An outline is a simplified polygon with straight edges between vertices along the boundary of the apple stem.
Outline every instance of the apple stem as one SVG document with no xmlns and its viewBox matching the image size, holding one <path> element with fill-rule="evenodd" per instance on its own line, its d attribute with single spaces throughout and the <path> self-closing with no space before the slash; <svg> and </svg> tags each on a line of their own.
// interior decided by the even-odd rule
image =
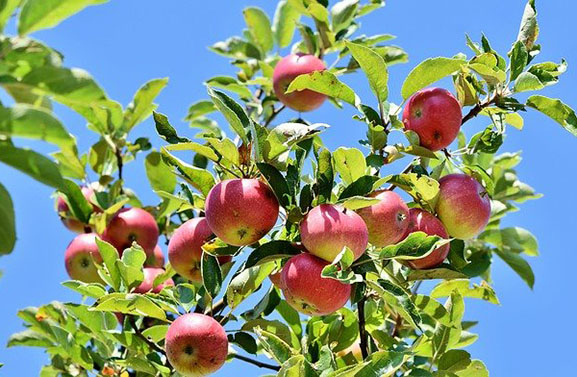
<svg viewBox="0 0 577 377">
<path fill-rule="evenodd" d="M 280 366 L 270 364 L 266 363 L 256 360 L 237 354 L 231 354 L 232 357 L 239 360 L 243 361 L 261 368 L 272 369 L 270 370 L 278 371 L 281 369 Z"/>
<path fill-rule="evenodd" d="M 359 331 L 360 343 L 361 353 L 364 361 L 368 357 L 368 353 L 367 336 L 365 325 L 365 312 L 364 307 L 366 298 L 364 295 L 357 304 L 358 310 L 358 317 Z"/>
</svg>

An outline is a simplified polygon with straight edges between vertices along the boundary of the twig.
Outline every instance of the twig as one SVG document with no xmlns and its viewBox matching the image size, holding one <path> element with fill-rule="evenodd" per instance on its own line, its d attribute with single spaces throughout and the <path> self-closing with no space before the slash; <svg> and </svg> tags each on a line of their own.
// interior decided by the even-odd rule
<svg viewBox="0 0 577 377">
<path fill-rule="evenodd" d="M 280 366 L 270 364 L 262 362 L 237 354 L 232 354 L 231 356 L 236 359 L 243 361 L 256 366 L 260 368 L 264 368 L 276 371 L 278 371 L 281 369 Z"/>
<path fill-rule="evenodd" d="M 121 149 L 116 146 L 115 149 L 115 154 L 117 162 L 118 170 L 118 174 L 119 180 L 123 181 L 123 157 L 121 151 Z"/>
<path fill-rule="evenodd" d="M 358 321 L 359 327 L 360 347 L 363 359 L 367 359 L 368 355 L 367 334 L 365 326 L 365 313 L 364 306 L 366 298 L 363 296 L 357 304 L 358 308 Z"/>
<path fill-rule="evenodd" d="M 265 128 L 269 126 L 271 122 L 275 119 L 278 114 L 283 111 L 286 107 L 285 104 L 277 109 L 273 109 L 273 111 L 271 115 L 266 121 L 264 125 Z"/>
<path fill-rule="evenodd" d="M 462 119 L 461 125 L 465 124 L 468 121 L 475 117 L 484 109 L 494 103 L 495 103 L 498 97 L 496 93 L 492 98 L 482 103 L 479 103 L 474 106 Z"/>
<path fill-rule="evenodd" d="M 205 313 L 203 314 L 207 315 L 212 312 L 213 314 L 221 312 L 226 306 L 224 299 L 221 299 L 215 303 L 212 307 L 208 308 L 205 309 Z"/>
<path fill-rule="evenodd" d="M 137 327 L 134 320 L 135 319 L 129 318 L 129 322 L 136 335 L 140 338 L 150 347 L 156 351 L 162 353 L 163 355 L 165 351 L 159 346 L 155 343 L 151 341 L 145 336 L 142 333 Z"/>
</svg>

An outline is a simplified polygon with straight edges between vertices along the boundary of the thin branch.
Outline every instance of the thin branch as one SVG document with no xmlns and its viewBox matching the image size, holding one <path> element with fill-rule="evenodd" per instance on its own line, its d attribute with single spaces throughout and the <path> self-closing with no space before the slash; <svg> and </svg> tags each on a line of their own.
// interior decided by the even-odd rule
<svg viewBox="0 0 577 377">
<path fill-rule="evenodd" d="M 157 352 L 164 354 L 165 351 L 159 346 L 155 343 L 151 341 L 145 336 L 142 333 L 137 327 L 133 318 L 129 318 L 129 322 L 136 335 L 140 338 L 150 347 Z"/>
<path fill-rule="evenodd" d="M 207 315 L 211 313 L 217 313 L 217 314 L 223 310 L 226 306 L 224 299 L 221 299 L 215 303 L 212 307 L 208 308 L 205 309 L 205 313 L 203 314 Z"/>
<path fill-rule="evenodd" d="M 363 359 L 365 359 L 368 357 L 368 353 L 367 334 L 365 324 L 365 312 L 364 308 L 366 297 L 363 296 L 357 304 L 358 308 L 358 321 L 359 327 L 360 347 Z"/>
<path fill-rule="evenodd" d="M 243 361 L 256 366 L 260 368 L 264 368 L 276 371 L 278 371 L 281 369 L 280 366 L 275 365 L 266 363 L 253 359 L 237 354 L 232 354 L 231 356 L 236 359 Z"/>
<path fill-rule="evenodd" d="M 121 150 L 117 145 L 115 148 L 115 154 L 117 162 L 118 170 L 118 174 L 119 180 L 123 181 L 123 158 Z"/>
<path fill-rule="evenodd" d="M 462 119 L 461 125 L 465 124 L 465 123 L 478 115 L 482 110 L 491 105 L 495 103 L 498 97 L 496 93 L 492 98 L 484 102 L 476 104 Z"/>
<path fill-rule="evenodd" d="M 266 121 L 264 125 L 265 128 L 269 126 L 271 122 L 275 119 L 278 114 L 283 111 L 286 107 L 285 104 L 277 109 L 273 109 L 273 111 L 271 115 Z"/>
</svg>

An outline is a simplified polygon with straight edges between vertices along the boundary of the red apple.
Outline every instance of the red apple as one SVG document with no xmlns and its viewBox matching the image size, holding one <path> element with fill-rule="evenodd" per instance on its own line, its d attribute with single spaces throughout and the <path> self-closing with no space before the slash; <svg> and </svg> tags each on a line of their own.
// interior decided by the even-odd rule
<svg viewBox="0 0 577 377">
<path fill-rule="evenodd" d="M 198 217 L 187 221 L 177 228 L 169 241 L 168 250 L 168 257 L 171 265 L 176 272 L 182 276 L 194 282 L 202 282 L 201 269 L 202 245 L 207 242 L 213 234 L 208 224 L 207 220 L 203 217 Z M 228 263 L 232 258 L 231 256 L 222 256 L 217 258 L 220 264 Z"/>
<path fill-rule="evenodd" d="M 302 54 L 292 54 L 285 57 L 280 60 L 275 67 L 273 74 L 273 86 L 275 94 L 282 103 L 294 110 L 301 112 L 311 111 L 321 106 L 326 99 L 326 95 L 307 89 L 286 94 L 286 91 L 293 80 L 300 75 L 310 73 L 316 71 L 324 71 L 326 68 L 324 62 L 314 55 Z"/>
<path fill-rule="evenodd" d="M 280 271 L 269 275 L 269 279 L 270 279 L 273 285 L 280 289 L 283 289 L 281 275 L 282 275 L 282 271 Z"/>
<path fill-rule="evenodd" d="M 363 218 L 367 226 L 369 234 L 369 242 L 376 247 L 382 247 L 400 242 L 405 233 L 409 222 L 408 217 L 409 209 L 401 197 L 396 192 L 383 190 L 372 193 L 370 197 L 380 199 L 380 202 L 369 207 L 363 208 L 356 212 Z"/>
<path fill-rule="evenodd" d="M 158 275 L 165 273 L 165 270 L 161 268 L 156 268 L 148 267 L 143 269 L 144 277 L 143 281 L 139 286 L 135 288 L 134 292 L 143 294 L 149 292 L 156 293 L 160 293 L 164 287 L 169 286 L 174 286 L 174 281 L 170 278 L 164 282 L 154 287 L 153 286 L 154 281 Z"/>
<path fill-rule="evenodd" d="M 179 317 L 170 325 L 165 338 L 165 347 L 167 358 L 176 371 L 183 376 L 204 376 L 213 373 L 222 367 L 228 355 L 228 340 L 225 331 L 221 325 L 211 317 L 197 313 L 189 313 Z"/>
<path fill-rule="evenodd" d="M 205 207 L 206 219 L 210 228 L 215 235 L 228 244 L 236 246 L 241 246 L 253 244 L 267 234 L 276 223 L 279 211 L 279 204 L 273 192 L 268 185 L 258 179 L 231 179 L 220 182 L 212 188 L 206 198 Z"/>
<path fill-rule="evenodd" d="M 83 233 L 85 229 L 90 228 L 88 224 L 84 224 L 73 216 L 67 203 L 62 195 L 59 195 L 57 199 L 57 210 L 64 225 L 70 230 L 76 233 Z M 82 185 L 81 190 L 85 198 L 91 203 L 94 195 L 94 191 L 91 187 L 83 186 Z M 94 212 L 101 212 L 100 208 L 93 204 L 92 205 Z"/>
<path fill-rule="evenodd" d="M 470 176 L 463 174 L 451 174 L 443 177 L 439 180 L 440 187 L 440 191 L 436 207 L 436 211 L 439 217 L 445 226 L 449 234 L 453 237 L 464 240 L 472 238 L 484 230 L 490 218 L 491 212 L 491 202 L 488 194 L 486 190 L 477 180 Z"/>
<path fill-rule="evenodd" d="M 344 306 L 350 298 L 351 290 L 351 286 L 332 279 L 321 277 L 322 270 L 328 263 L 321 259 L 316 257 L 309 253 L 303 253 L 292 257 L 283 267 L 281 274 L 281 280 L 280 284 L 286 300 L 293 308 L 302 313 L 315 316 L 326 315 L 330 314 L 338 310 Z"/>
<path fill-rule="evenodd" d="M 68 246 L 65 253 L 65 265 L 67 272 L 71 279 L 89 283 L 102 283 L 102 280 L 98 274 L 98 270 L 94 263 L 94 261 L 101 264 L 102 260 L 96 241 L 97 234 L 91 233 L 86 233 L 77 235 L 74 239 Z"/>
<path fill-rule="evenodd" d="M 103 239 L 113 245 L 121 256 L 125 249 L 131 247 L 133 242 L 137 242 L 144 250 L 148 258 L 152 256 L 159 237 L 159 229 L 153 216 L 146 211 L 140 208 L 125 208 L 116 213 L 106 228 L 102 236 Z"/>
<path fill-rule="evenodd" d="M 404 239 L 411 233 L 419 231 L 426 233 L 428 235 L 436 235 L 445 238 L 450 238 L 442 222 L 432 214 L 419 208 L 413 208 L 409 210 L 409 224 Z M 448 244 L 440 247 L 434 250 L 428 255 L 423 258 L 405 261 L 408 266 L 414 269 L 428 269 L 436 267 L 444 261 L 448 254 L 451 246 Z"/>
<path fill-rule="evenodd" d="M 406 130 L 411 130 L 417 133 L 420 139 L 420 145 L 432 151 L 436 151 L 445 148 L 450 145 L 457 136 L 462 122 L 462 113 L 461 106 L 457 99 L 447 90 L 440 88 L 428 88 L 419 91 L 410 98 L 403 112 L 403 122 Z"/>
<path fill-rule="evenodd" d="M 368 243 L 368 230 L 366 225 L 362 218 L 352 210 L 348 210 L 341 206 L 329 204 L 321 204 L 310 211 L 301 222 L 300 229 L 302 243 L 310 253 L 329 262 L 333 262 L 336 257 L 343 249 L 346 245 L 353 253 L 356 260 L 364 253 Z"/>
<path fill-rule="evenodd" d="M 165 262 L 165 258 L 162 249 L 157 245 L 156 245 L 151 256 L 148 256 L 146 261 L 145 262 L 144 266 L 147 267 L 155 267 L 160 268 L 164 267 Z"/>
</svg>

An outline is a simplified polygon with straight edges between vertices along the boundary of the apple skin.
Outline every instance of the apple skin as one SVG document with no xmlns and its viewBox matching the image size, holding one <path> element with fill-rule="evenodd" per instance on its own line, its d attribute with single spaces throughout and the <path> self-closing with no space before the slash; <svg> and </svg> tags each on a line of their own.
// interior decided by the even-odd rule
<svg viewBox="0 0 577 377">
<path fill-rule="evenodd" d="M 436 235 L 445 238 L 450 238 L 442 222 L 432 214 L 419 208 L 411 208 L 409 211 L 409 225 L 403 239 L 407 237 L 411 233 L 421 231 L 429 235 Z M 447 244 L 432 251 L 430 254 L 423 258 L 404 261 L 408 266 L 414 269 L 428 269 L 436 267 L 444 261 L 450 250 L 450 245 Z"/>
<path fill-rule="evenodd" d="M 142 294 L 149 292 L 156 293 L 160 293 L 164 287 L 169 286 L 174 286 L 174 281 L 170 278 L 153 288 L 153 283 L 157 276 L 162 274 L 166 271 L 162 268 L 145 267 L 143 270 L 144 278 L 142 282 L 139 286 L 135 288 L 134 292 Z"/>
<path fill-rule="evenodd" d="M 447 147 L 454 141 L 457 136 L 461 126 L 462 118 L 462 110 L 459 101 L 448 91 L 442 88 L 426 88 L 415 93 L 409 100 L 403 111 L 403 122 L 406 130 L 411 130 L 417 133 L 420 139 L 420 145 L 432 151 L 437 151 Z"/>
<path fill-rule="evenodd" d="M 443 177 L 439 180 L 440 190 L 436 207 L 436 211 L 439 217 L 452 237 L 465 240 L 472 238 L 484 230 L 489 221 L 491 214 L 491 202 L 488 194 L 485 188 L 475 179 L 469 175 L 461 174 L 451 174 Z"/>
<path fill-rule="evenodd" d="M 268 233 L 275 226 L 279 212 L 279 204 L 273 192 L 268 185 L 258 179 L 231 179 L 220 182 L 211 189 L 206 198 L 205 205 L 205 215 L 209 226 L 214 234 L 227 244 L 237 246 L 243 246 L 255 243 Z"/>
<path fill-rule="evenodd" d="M 409 209 L 401 197 L 396 192 L 383 190 L 372 193 L 369 197 L 380 199 L 380 203 L 360 209 L 357 212 L 363 219 L 368 229 L 369 235 L 369 242 L 376 247 L 383 247 L 388 245 L 395 244 L 403 238 L 409 223 L 408 214 L 409 216 Z"/>
<path fill-rule="evenodd" d="M 329 204 L 321 204 L 310 211 L 305 217 L 300 225 L 301 241 L 305 248 L 312 254 L 329 262 L 333 262 L 336 257 L 343 249 L 346 245 L 353 252 L 355 260 L 359 258 L 365 251 L 368 244 L 368 230 L 363 218 L 353 211 L 337 205 Z"/>
<path fill-rule="evenodd" d="M 170 325 L 165 338 L 165 347 L 167 358 L 176 371 L 182 375 L 188 377 L 204 376 L 213 373 L 222 367 L 228 355 L 228 340 L 225 331 L 221 325 L 211 317 L 197 313 L 189 313 L 179 317 Z"/>
<path fill-rule="evenodd" d="M 269 278 L 273 285 L 282 290 L 283 288 L 281 274 L 282 276 L 282 270 L 280 271 L 269 275 Z"/>
<path fill-rule="evenodd" d="M 187 221 L 177 228 L 170 239 L 168 247 L 168 258 L 173 269 L 180 275 L 194 282 L 202 282 L 201 267 L 202 249 L 202 245 L 208 241 L 214 234 L 208 225 L 206 218 L 202 217 L 198 217 Z M 230 261 L 232 256 L 222 256 L 217 258 L 221 265 Z"/>
<path fill-rule="evenodd" d="M 329 263 L 309 253 L 303 253 L 298 255 L 291 257 L 283 267 L 281 274 L 280 286 L 287 302 L 295 309 L 304 314 L 315 316 L 328 315 L 338 310 L 344 306 L 350 298 L 351 292 L 351 286 L 332 279 L 321 277 L 322 269 Z"/>
<path fill-rule="evenodd" d="M 96 241 L 97 235 L 93 233 L 84 233 L 76 236 L 68 246 L 65 253 L 65 265 L 67 272 L 71 279 L 81 281 L 87 283 L 104 283 L 98 274 L 97 266 L 95 266 L 94 261 L 101 264 L 102 260 Z"/>
<path fill-rule="evenodd" d="M 307 89 L 286 94 L 286 91 L 293 80 L 300 75 L 310 73 L 314 71 L 323 71 L 327 68 L 322 60 L 313 55 L 300 53 L 287 55 L 279 61 L 275 67 L 273 74 L 273 85 L 274 91 L 277 97 L 283 104 L 292 109 L 301 112 L 306 112 L 314 110 L 321 106 L 326 99 L 326 95 Z"/>
<path fill-rule="evenodd" d="M 67 203 L 62 195 L 57 196 L 57 210 L 60 215 L 60 218 L 65 227 L 72 231 L 76 233 L 83 233 L 86 228 L 90 228 L 88 224 L 84 224 L 73 216 Z M 91 187 L 81 186 L 81 191 L 86 199 L 90 202 L 94 195 L 94 191 Z M 94 212 L 101 212 L 100 208 L 93 204 L 92 205 Z"/>
<path fill-rule="evenodd" d="M 159 237 L 159 229 L 153 216 L 144 209 L 136 208 L 124 208 L 117 212 L 106 228 L 102 236 L 103 239 L 115 247 L 121 256 L 125 248 L 130 248 L 133 242 L 137 242 L 144 250 L 148 258 L 152 256 Z"/>
<path fill-rule="evenodd" d="M 151 256 L 147 256 L 147 259 L 144 264 L 145 267 L 153 267 L 160 268 L 164 267 L 165 261 L 164 253 L 163 252 L 159 245 L 156 245 Z"/>
</svg>

